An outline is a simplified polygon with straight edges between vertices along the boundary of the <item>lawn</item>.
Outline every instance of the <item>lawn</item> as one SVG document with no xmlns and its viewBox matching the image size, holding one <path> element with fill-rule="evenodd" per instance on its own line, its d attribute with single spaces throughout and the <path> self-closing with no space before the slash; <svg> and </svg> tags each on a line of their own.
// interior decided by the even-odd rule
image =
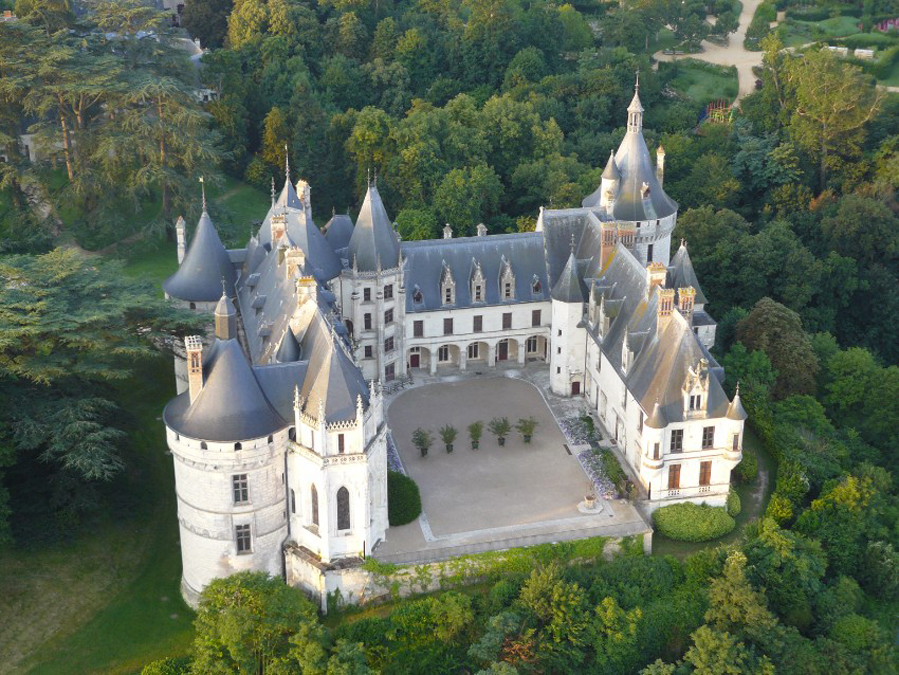
<svg viewBox="0 0 899 675">
<path fill-rule="evenodd" d="M 899 61 L 896 61 L 887 73 L 885 78 L 877 81 L 880 83 L 889 86 L 899 86 Z"/>
<path fill-rule="evenodd" d="M 736 69 L 708 64 L 689 58 L 684 58 L 672 63 L 659 63 L 660 72 L 674 90 L 702 105 L 716 100 L 723 99 L 730 101 L 736 97 L 738 90 L 738 83 Z"/>
<path fill-rule="evenodd" d="M 859 34 L 858 19 L 853 17 L 841 16 L 819 21 L 804 21 L 790 18 L 783 22 L 778 28 L 779 35 L 785 46 L 790 47 L 796 47 L 809 43 L 834 38 L 843 38 Z"/>
</svg>

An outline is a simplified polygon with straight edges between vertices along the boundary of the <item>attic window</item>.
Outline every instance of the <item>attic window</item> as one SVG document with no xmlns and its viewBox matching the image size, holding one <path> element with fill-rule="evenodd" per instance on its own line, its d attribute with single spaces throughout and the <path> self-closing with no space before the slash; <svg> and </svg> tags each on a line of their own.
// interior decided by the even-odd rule
<svg viewBox="0 0 899 675">
<path fill-rule="evenodd" d="M 455 283 L 452 272 L 445 260 L 443 263 L 443 271 L 441 279 L 441 296 L 443 305 L 453 305 L 455 302 Z"/>
<path fill-rule="evenodd" d="M 539 279 L 534 279 L 532 286 L 532 292 L 534 295 L 538 295 L 542 293 L 542 285 Z"/>
<path fill-rule="evenodd" d="M 504 299 L 512 299 L 512 283 L 508 281 L 504 283 Z"/>
<path fill-rule="evenodd" d="M 643 200 L 649 198 L 650 194 L 650 188 L 648 184 L 644 182 L 642 185 L 642 189 L 641 191 Z"/>
</svg>

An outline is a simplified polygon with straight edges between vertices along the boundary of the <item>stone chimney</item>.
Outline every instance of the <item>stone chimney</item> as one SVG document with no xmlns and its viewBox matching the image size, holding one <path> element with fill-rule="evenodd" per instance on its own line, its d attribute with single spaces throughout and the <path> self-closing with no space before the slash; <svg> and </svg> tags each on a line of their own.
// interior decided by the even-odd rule
<svg viewBox="0 0 899 675">
<path fill-rule="evenodd" d="M 668 317 L 672 314 L 674 303 L 674 295 L 675 293 L 673 289 L 668 289 L 660 288 L 658 292 L 659 296 L 658 303 L 658 318 Z"/>
<path fill-rule="evenodd" d="M 657 158 L 656 177 L 660 185 L 664 184 L 663 183 L 664 175 L 665 153 L 663 146 L 660 144 L 657 151 Z"/>
<path fill-rule="evenodd" d="M 186 223 L 183 216 L 179 216 L 175 225 L 177 241 L 177 258 L 179 266 L 181 265 L 185 256 L 186 248 Z"/>
<path fill-rule="evenodd" d="M 649 286 L 648 292 L 651 297 L 652 290 L 657 286 L 664 287 L 667 275 L 667 269 L 664 264 L 657 262 L 652 262 L 647 265 L 647 278 Z"/>
<path fill-rule="evenodd" d="M 678 289 L 678 300 L 679 310 L 686 320 L 688 324 L 692 326 L 692 322 L 696 290 L 692 286 L 690 287 L 682 288 Z"/>
<path fill-rule="evenodd" d="M 477 226 L 477 235 L 478 237 L 482 237 L 487 236 L 487 228 L 485 224 L 481 223 L 480 222 Z"/>
<path fill-rule="evenodd" d="M 453 236 L 453 232 L 451 227 L 448 223 L 444 225 L 443 232 L 443 238 L 446 239 L 451 239 Z"/>
<path fill-rule="evenodd" d="M 188 380 L 188 387 L 190 402 L 193 403 L 202 389 L 204 383 L 203 380 L 202 357 L 203 346 L 201 337 L 195 335 L 185 337 L 185 344 L 187 364 Z"/>
<path fill-rule="evenodd" d="M 293 246 L 286 250 L 285 254 L 286 268 L 286 275 L 288 280 L 302 273 L 302 269 L 305 262 L 305 255 L 301 247 Z"/>
<path fill-rule="evenodd" d="M 274 247 L 286 231 L 287 225 L 287 219 L 286 214 L 273 214 L 270 219 L 271 233 L 271 239 L 272 245 Z"/>
<path fill-rule="evenodd" d="M 602 223 L 601 228 L 601 240 L 600 247 L 601 269 L 605 269 L 611 257 L 618 239 L 618 231 L 616 223 Z"/>
<path fill-rule="evenodd" d="M 618 239 L 627 249 L 632 250 L 634 246 L 636 237 L 636 231 L 634 226 L 630 224 L 619 224 L 618 233 Z"/>
</svg>

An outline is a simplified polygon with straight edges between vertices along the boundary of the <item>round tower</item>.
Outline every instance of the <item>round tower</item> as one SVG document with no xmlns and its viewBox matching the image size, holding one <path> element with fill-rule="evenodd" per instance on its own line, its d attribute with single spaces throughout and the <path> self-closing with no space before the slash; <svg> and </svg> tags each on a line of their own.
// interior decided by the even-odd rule
<svg viewBox="0 0 899 675">
<path fill-rule="evenodd" d="M 551 292 L 552 306 L 552 339 L 550 361 L 550 383 L 552 392 L 561 396 L 580 395 L 584 390 L 586 347 L 583 330 L 577 328 L 583 317 L 585 296 L 578 272 L 573 240 L 572 249 L 566 265 Z"/>
</svg>

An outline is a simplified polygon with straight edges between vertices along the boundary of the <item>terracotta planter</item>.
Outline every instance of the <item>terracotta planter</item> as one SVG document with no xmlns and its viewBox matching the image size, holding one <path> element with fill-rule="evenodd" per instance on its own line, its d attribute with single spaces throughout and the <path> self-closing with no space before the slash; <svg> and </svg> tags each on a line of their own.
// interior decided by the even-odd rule
<svg viewBox="0 0 899 675">
<path fill-rule="evenodd" d="M 423 457 L 427 456 L 428 451 L 426 448 L 421 448 L 420 450 L 422 458 Z"/>
<path fill-rule="evenodd" d="M 498 437 L 498 442 L 500 446 L 504 446 L 505 444 L 506 439 L 503 437 Z"/>
<path fill-rule="evenodd" d="M 453 444 L 446 444 L 446 452 L 448 453 L 452 453 L 453 451 Z"/>
<path fill-rule="evenodd" d="M 478 450 L 479 448 L 479 441 L 472 441 L 471 444 L 472 450 Z"/>
</svg>

